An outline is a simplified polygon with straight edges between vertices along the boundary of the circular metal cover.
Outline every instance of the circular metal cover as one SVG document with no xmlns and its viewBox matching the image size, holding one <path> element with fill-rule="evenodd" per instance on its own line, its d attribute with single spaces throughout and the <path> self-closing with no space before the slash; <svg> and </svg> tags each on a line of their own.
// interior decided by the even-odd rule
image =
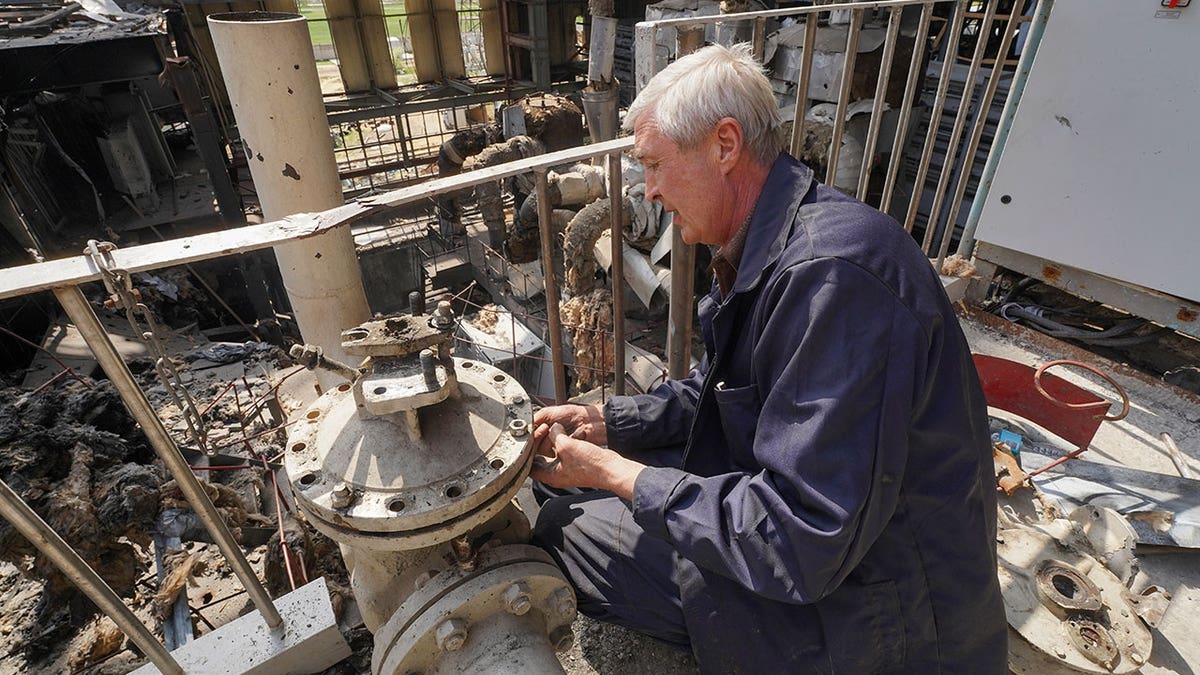
<svg viewBox="0 0 1200 675">
<path fill-rule="evenodd" d="M 1068 670 L 1072 672 L 1125 674 L 1136 672 L 1150 657 L 1154 638 L 1124 596 L 1125 586 L 1114 574 L 1092 557 L 1032 528 L 1011 528 L 1001 530 L 998 536 L 999 577 L 1010 630 L 1009 665 L 1011 672 L 1035 674 Z"/>
<path fill-rule="evenodd" d="M 360 415 L 349 384 L 326 393 L 307 409 L 289 436 L 285 465 L 299 504 L 320 530 L 339 541 L 391 550 L 438 543 L 453 538 L 491 517 L 514 495 L 528 471 L 531 454 L 528 446 L 532 409 L 526 392 L 511 376 L 491 366 L 455 358 L 459 394 L 441 403 L 417 410 L 421 437 L 413 441 L 404 412 L 380 416 Z M 346 507 L 334 507 L 333 492 L 344 485 L 354 492 Z"/>
</svg>

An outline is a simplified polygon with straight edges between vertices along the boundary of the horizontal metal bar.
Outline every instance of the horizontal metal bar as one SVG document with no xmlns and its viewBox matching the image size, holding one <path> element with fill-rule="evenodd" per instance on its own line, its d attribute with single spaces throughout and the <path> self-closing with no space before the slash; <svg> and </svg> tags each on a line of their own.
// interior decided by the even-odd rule
<svg viewBox="0 0 1200 675">
<path fill-rule="evenodd" d="M 840 10 L 873 9 L 895 7 L 918 6 L 925 4 L 925 0 L 875 0 L 866 2 L 847 2 L 843 3 L 737 13 L 689 17 L 638 22 L 637 26 L 660 28 L 694 25 L 704 25 L 712 23 L 726 23 L 760 18 L 785 17 Z M 934 3 L 951 4 L 958 0 L 934 0 Z"/>
<path fill-rule="evenodd" d="M 113 264 L 131 273 L 204 260 L 261 249 L 321 234 L 331 229 L 352 223 L 369 214 L 491 181 L 529 172 L 539 168 L 550 168 L 616 152 L 623 152 L 633 147 L 633 138 L 627 137 L 555 152 L 429 181 L 349 203 L 320 213 L 298 214 L 278 221 L 120 249 L 112 251 Z M 100 280 L 100 274 L 90 256 L 81 255 L 58 260 L 0 269 L 0 300 L 57 287 Z"/>
</svg>

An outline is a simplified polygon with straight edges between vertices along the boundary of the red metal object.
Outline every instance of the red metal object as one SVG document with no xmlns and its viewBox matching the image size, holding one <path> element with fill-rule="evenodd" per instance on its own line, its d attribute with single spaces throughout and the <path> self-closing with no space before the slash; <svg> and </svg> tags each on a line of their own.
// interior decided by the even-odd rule
<svg viewBox="0 0 1200 675">
<path fill-rule="evenodd" d="M 1088 448 L 1111 406 L 1111 402 L 1061 378 L 1045 372 L 1045 366 L 1040 372 L 1029 366 L 993 356 L 974 354 L 974 359 L 988 405 L 1017 415 L 1041 426 L 1079 448 Z"/>
</svg>

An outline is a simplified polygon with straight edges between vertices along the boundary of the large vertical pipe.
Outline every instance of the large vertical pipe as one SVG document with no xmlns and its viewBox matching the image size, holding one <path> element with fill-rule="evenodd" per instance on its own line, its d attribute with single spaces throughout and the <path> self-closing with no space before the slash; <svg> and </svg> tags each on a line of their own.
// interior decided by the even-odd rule
<svg viewBox="0 0 1200 675">
<path fill-rule="evenodd" d="M 671 286 L 669 308 L 667 341 L 668 373 L 671 379 L 684 379 L 690 370 L 691 354 L 691 339 L 693 315 L 695 260 L 695 247 L 683 240 L 680 227 L 672 227 L 671 268 Z M 681 26 L 677 28 L 677 53 L 680 58 L 697 50 L 703 45 L 705 31 L 703 25 L 693 26 Z"/>
<path fill-rule="evenodd" d="M 273 221 L 298 213 L 320 212 L 344 204 L 306 20 L 296 13 L 246 12 L 208 16 L 209 27 L 264 216 Z M 294 241 L 274 248 L 286 290 L 304 341 L 321 346 L 325 354 L 339 361 L 353 361 L 341 348 L 340 331 L 370 319 L 369 311 L 350 230 L 345 226 L 321 235 Z M 317 371 L 323 384 L 329 385 L 339 381 L 334 374 Z"/>
<path fill-rule="evenodd" d="M 270 597 L 212 502 L 191 469 L 111 341 L 79 287 L 54 287 L 55 296 L 92 351 L 97 361 L 145 434 L 151 445 L 175 480 L 184 496 L 197 514 L 268 625 L 274 629 L 282 629 L 283 622 Z"/>
<path fill-rule="evenodd" d="M 5 483 L 0 480 L 0 516 L 9 522 L 53 564 L 126 634 L 163 674 L 182 675 L 183 670 L 167 650 L 138 619 L 96 572 Z"/>
</svg>

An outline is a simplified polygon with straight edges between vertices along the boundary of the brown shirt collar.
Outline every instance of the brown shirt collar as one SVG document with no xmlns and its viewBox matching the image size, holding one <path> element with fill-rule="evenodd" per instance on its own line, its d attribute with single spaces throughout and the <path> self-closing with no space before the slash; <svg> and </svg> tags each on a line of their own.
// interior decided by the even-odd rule
<svg viewBox="0 0 1200 675">
<path fill-rule="evenodd" d="M 726 298 L 732 290 L 743 253 L 753 212 L 751 213 L 727 243 L 718 250 L 713 256 L 711 268 L 716 278 L 722 299 Z"/>
</svg>

